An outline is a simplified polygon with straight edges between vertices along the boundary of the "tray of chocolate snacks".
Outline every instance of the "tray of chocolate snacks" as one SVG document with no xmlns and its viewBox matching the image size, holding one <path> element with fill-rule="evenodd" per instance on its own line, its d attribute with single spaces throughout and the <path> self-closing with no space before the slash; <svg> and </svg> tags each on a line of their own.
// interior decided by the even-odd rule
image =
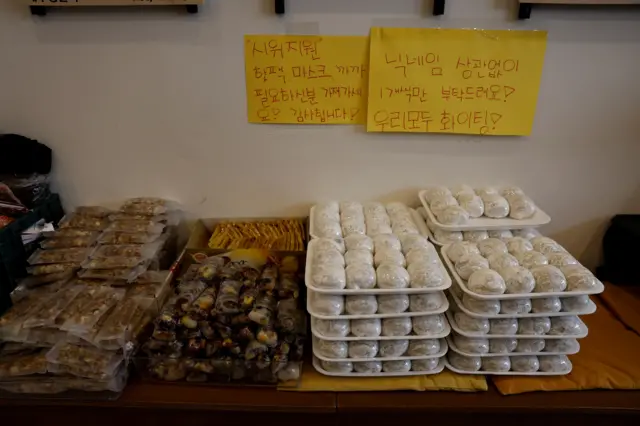
<svg viewBox="0 0 640 426">
<path fill-rule="evenodd" d="M 242 249 L 211 256 L 201 253 L 184 253 L 179 264 L 176 282 L 168 301 L 147 330 L 147 335 L 135 357 L 135 365 L 143 377 L 162 381 L 221 382 L 269 384 L 299 379 L 307 328 L 306 316 L 300 296 L 303 273 L 300 266 L 305 263 L 297 256 L 252 249 Z"/>
</svg>

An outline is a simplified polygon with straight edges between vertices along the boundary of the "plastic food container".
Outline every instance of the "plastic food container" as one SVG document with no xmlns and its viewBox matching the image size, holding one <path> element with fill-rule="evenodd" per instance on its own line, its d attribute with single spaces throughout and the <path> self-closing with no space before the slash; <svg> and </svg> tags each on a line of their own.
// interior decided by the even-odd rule
<svg viewBox="0 0 640 426">
<path fill-rule="evenodd" d="M 360 337 L 356 336 L 351 333 L 344 337 L 336 337 L 323 335 L 318 329 L 317 322 L 320 320 L 311 315 L 311 330 L 313 335 L 324 340 L 341 341 L 359 341 L 382 340 L 405 340 L 436 339 L 443 338 L 449 335 L 451 331 L 451 328 L 446 318 L 444 322 L 444 330 L 439 333 L 419 335 L 412 331 L 410 334 L 402 336 L 384 336 L 384 335 Z M 346 321 L 352 321 L 351 319 Z"/>
<path fill-rule="evenodd" d="M 508 352 L 496 353 L 492 352 L 486 353 L 478 353 L 466 352 L 460 349 L 455 343 L 451 336 L 447 336 L 446 341 L 449 349 L 461 355 L 472 357 L 495 357 L 506 356 L 529 355 L 541 356 L 554 355 L 572 355 L 578 353 L 580 348 L 577 342 L 577 350 L 555 352 L 557 351 L 546 351 L 544 350 L 540 352 Z"/>
<path fill-rule="evenodd" d="M 314 335 L 313 340 L 313 352 L 314 356 L 321 360 L 334 362 L 349 361 L 355 362 L 362 361 L 384 361 L 407 360 L 415 360 L 439 358 L 445 355 L 449 348 L 446 339 L 439 339 L 440 349 L 437 353 L 431 355 L 413 356 L 409 355 L 395 356 L 380 356 L 379 352 L 375 357 L 361 358 L 348 356 L 343 358 L 335 358 L 324 355 L 317 349 L 321 340 L 323 340 Z M 375 343 L 376 341 L 379 346 L 380 342 L 374 339 Z"/>
<path fill-rule="evenodd" d="M 451 360 L 447 358 L 445 360 L 445 364 L 446 368 L 453 372 L 460 374 L 485 375 L 526 376 L 556 376 L 569 374 L 572 370 L 572 365 L 570 360 L 567 360 L 568 367 L 566 370 L 562 371 L 547 372 L 543 371 L 528 372 L 516 371 L 513 370 L 513 364 L 516 358 L 520 357 L 529 356 L 535 357 L 535 355 L 524 354 L 520 355 L 509 355 L 508 357 L 512 368 L 508 371 L 487 371 L 482 368 L 478 370 L 473 371 L 460 369 L 453 366 Z M 449 355 L 463 357 L 465 356 L 453 352 L 449 352 L 456 355 Z M 540 360 L 542 356 L 537 358 Z"/>
<path fill-rule="evenodd" d="M 446 364 L 445 357 L 440 358 L 437 367 L 430 371 L 412 371 L 410 366 L 409 371 L 399 372 L 389 372 L 365 373 L 359 373 L 354 371 L 348 372 L 338 372 L 328 371 L 323 368 L 319 359 L 314 356 L 313 363 L 314 368 L 321 374 L 329 376 L 346 377 L 392 377 L 407 376 L 428 375 L 437 374 L 443 371 Z M 366 360 L 358 361 L 350 361 L 350 363 L 354 364 L 358 362 L 370 362 Z M 411 361 L 406 361 L 410 365 Z M 390 361 L 393 362 L 400 362 L 398 361 Z"/>
<path fill-rule="evenodd" d="M 548 223 L 552 220 L 543 210 L 538 207 L 532 217 L 519 220 L 508 217 L 500 219 L 491 218 L 484 216 L 477 218 L 470 218 L 465 224 L 451 225 L 446 225 L 441 223 L 437 220 L 436 216 L 431 210 L 427 201 L 426 196 L 427 191 L 426 189 L 419 192 L 419 198 L 426 212 L 428 218 L 437 227 L 443 230 L 450 231 L 492 230 L 515 229 L 538 227 Z"/>
</svg>

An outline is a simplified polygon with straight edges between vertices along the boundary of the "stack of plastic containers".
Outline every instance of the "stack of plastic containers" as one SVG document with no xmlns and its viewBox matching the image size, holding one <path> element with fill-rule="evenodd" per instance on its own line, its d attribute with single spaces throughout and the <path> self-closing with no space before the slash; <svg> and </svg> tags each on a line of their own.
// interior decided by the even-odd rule
<svg viewBox="0 0 640 426">
<path fill-rule="evenodd" d="M 321 374 L 339 376 L 397 376 L 434 374 L 442 371 L 448 347 L 445 338 L 450 334 L 450 327 L 444 314 L 449 305 L 443 291 L 451 286 L 451 281 L 433 245 L 427 240 L 425 226 L 416 211 L 400 203 L 391 204 L 343 202 L 318 205 L 311 209 L 310 232 L 312 238 L 308 247 L 305 281 L 308 289 L 307 308 L 310 314 L 313 339 L 314 366 Z"/>
<path fill-rule="evenodd" d="M 578 339 L 586 337 L 588 329 L 578 316 L 594 313 L 596 308 L 589 295 L 603 292 L 604 286 L 594 276 L 554 240 L 541 236 L 533 229 L 519 230 L 513 229 L 538 226 L 549 222 L 529 198 L 530 207 L 527 218 L 505 218 L 513 206 L 512 201 L 525 199 L 524 194 L 515 187 L 489 193 L 499 195 L 480 198 L 494 201 L 501 196 L 506 202 L 506 214 L 501 218 L 483 218 L 469 219 L 463 224 L 447 226 L 440 240 L 453 241 L 442 246 L 441 254 L 455 281 L 449 292 L 450 308 L 447 314 L 453 332 L 448 339 L 449 349 L 447 367 L 454 372 L 467 374 L 522 375 L 561 375 L 570 373 L 572 366 L 568 356 L 580 350 Z M 445 213 L 435 214 L 431 210 L 440 203 L 439 198 L 448 198 L 441 188 L 437 188 L 438 195 L 428 190 L 420 193 L 426 215 L 437 230 Z M 493 215 L 497 208 L 493 205 Z"/>
</svg>

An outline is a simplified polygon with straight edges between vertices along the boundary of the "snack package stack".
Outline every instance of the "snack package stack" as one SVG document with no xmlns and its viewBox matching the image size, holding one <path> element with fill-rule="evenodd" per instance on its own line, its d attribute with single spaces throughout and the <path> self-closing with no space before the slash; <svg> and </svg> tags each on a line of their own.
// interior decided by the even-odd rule
<svg viewBox="0 0 640 426">
<path fill-rule="evenodd" d="M 447 315 L 453 331 L 449 341 L 448 368 L 458 373 L 518 375 L 564 375 L 571 371 L 572 366 L 568 356 L 580 350 L 578 339 L 585 337 L 589 331 L 578 316 L 594 313 L 596 308 L 589 295 L 602 293 L 604 285 L 557 242 L 544 236 L 531 236 L 523 233 L 512 237 L 495 235 L 476 242 L 465 240 L 443 245 L 441 253 L 454 278 L 454 283 L 448 294 L 451 308 Z"/>
<path fill-rule="evenodd" d="M 256 221 L 237 221 L 223 222 L 216 225 L 208 244 L 209 248 L 216 249 L 222 249 L 263 248 L 271 250 L 288 251 L 305 251 L 305 237 L 304 224 L 301 220 L 293 219 L 280 219 L 282 220 Z"/>
<path fill-rule="evenodd" d="M 264 250 L 237 250 L 222 255 L 195 259 L 195 263 L 183 269 L 174 293 L 154 321 L 150 338 L 142 345 L 136 357 L 136 363 L 142 375 L 164 381 L 272 383 L 299 379 L 307 325 L 305 313 L 299 305 L 301 274 L 298 259 L 292 256 L 280 258 L 274 255 L 268 256 Z"/>
<path fill-rule="evenodd" d="M 134 198 L 126 201 L 117 212 L 109 215 L 109 223 L 97 240 L 97 245 L 82 264 L 82 269 L 77 275 L 83 279 L 100 279 L 125 282 L 132 282 L 147 270 L 167 269 L 174 257 L 170 251 L 175 235 L 174 228 L 177 223 L 177 212 L 173 210 L 169 201 L 158 198 Z"/>
<path fill-rule="evenodd" d="M 355 202 L 332 203 L 314 205 L 311 215 L 311 240 L 308 247 L 305 281 L 308 289 L 307 309 L 310 315 L 313 340 L 314 366 L 321 374 L 339 376 L 396 376 L 434 374 L 442 371 L 448 347 L 445 338 L 451 330 L 444 313 L 450 306 L 442 290 L 450 287 L 451 281 L 433 245 L 427 239 L 425 225 L 416 211 L 401 203 L 382 204 L 374 202 L 362 204 Z"/>
</svg>

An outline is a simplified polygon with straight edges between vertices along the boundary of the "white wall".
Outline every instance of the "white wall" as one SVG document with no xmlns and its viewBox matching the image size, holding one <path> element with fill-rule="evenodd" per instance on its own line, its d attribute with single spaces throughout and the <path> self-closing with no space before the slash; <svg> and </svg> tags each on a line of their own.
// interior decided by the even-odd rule
<svg viewBox="0 0 640 426">
<path fill-rule="evenodd" d="M 429 183 L 515 183 L 525 188 L 554 219 L 546 229 L 589 264 L 593 264 L 603 225 L 612 214 L 640 208 L 640 80 L 640 9 L 535 9 L 531 22 L 513 21 L 515 0 L 449 0 L 445 17 L 433 18 L 422 0 L 288 0 L 288 14 L 281 18 L 273 14 L 271 0 L 210 0 L 198 16 L 176 14 L 173 10 L 77 12 L 54 13 L 43 19 L 33 18 L 19 1 L 2 0 L 0 7 L 0 131 L 19 132 L 39 139 L 55 149 L 55 179 L 67 205 L 102 202 L 137 195 L 161 195 L 178 199 L 196 214 L 204 216 L 242 216 L 303 214 L 315 200 L 394 198 L 415 202 L 417 189 Z M 318 31 L 325 34 L 366 34 L 372 25 L 548 29 L 549 39 L 534 129 L 531 137 L 483 138 L 448 135 L 367 134 L 358 126 L 310 126 L 250 125 L 246 121 L 242 37 L 245 33 L 289 33 Z"/>
</svg>

